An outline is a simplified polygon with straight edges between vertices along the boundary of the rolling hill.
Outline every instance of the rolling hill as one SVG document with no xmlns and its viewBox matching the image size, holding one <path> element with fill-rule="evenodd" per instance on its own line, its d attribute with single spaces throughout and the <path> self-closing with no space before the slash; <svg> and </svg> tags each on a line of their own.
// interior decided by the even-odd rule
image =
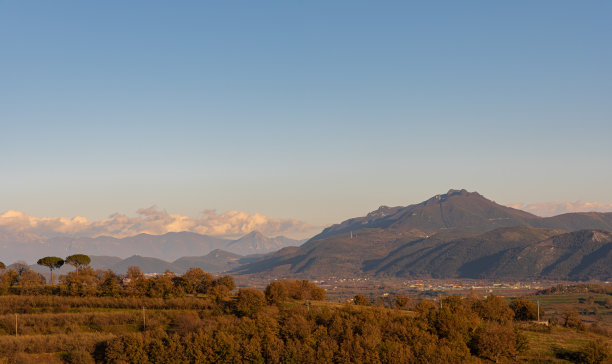
<svg viewBox="0 0 612 364">
<path fill-rule="evenodd" d="M 176 267 L 184 271 L 190 268 L 200 268 L 205 271 L 211 273 L 216 273 L 225 272 L 245 264 L 253 262 L 261 258 L 263 255 L 255 255 L 243 256 L 222 250 L 217 249 L 204 256 L 190 256 L 180 258 L 172 263 Z"/>
<path fill-rule="evenodd" d="M 173 264 L 157 258 L 147 257 L 143 257 L 138 255 L 134 255 L 115 264 L 109 268 L 119 274 L 125 274 L 130 266 L 138 266 L 143 273 L 164 273 L 165 271 L 169 271 L 182 274 L 183 270 Z"/>
</svg>

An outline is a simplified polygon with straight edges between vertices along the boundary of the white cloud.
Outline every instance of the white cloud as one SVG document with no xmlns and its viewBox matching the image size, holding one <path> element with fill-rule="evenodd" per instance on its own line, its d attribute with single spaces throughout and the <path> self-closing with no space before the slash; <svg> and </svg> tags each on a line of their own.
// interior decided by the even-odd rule
<svg viewBox="0 0 612 364">
<path fill-rule="evenodd" d="M 189 231 L 201 234 L 225 236 L 238 236 L 257 230 L 267 235 L 273 236 L 283 234 L 303 236 L 307 233 L 312 233 L 314 227 L 302 221 L 291 219 L 272 218 L 256 213 L 252 214 L 242 211 L 228 211 L 220 214 L 213 210 L 207 210 L 203 212 L 202 216 L 195 218 L 177 214 L 172 214 L 153 206 L 148 208 L 139 209 L 136 216 L 131 217 L 123 214 L 116 213 L 105 219 L 94 221 L 79 216 L 71 218 L 61 217 L 35 217 L 19 211 L 10 210 L 0 214 L 0 230 L 15 233 L 30 233 L 46 237 L 63 236 L 97 237 L 103 235 L 113 236 L 118 238 L 136 235 L 142 233 L 157 235 L 173 232 Z"/>
<path fill-rule="evenodd" d="M 556 215 L 573 212 L 612 212 L 612 204 L 608 204 L 600 202 L 569 202 L 558 201 L 554 202 L 550 202 L 530 204 L 518 203 L 509 205 L 507 206 L 526 211 L 542 217 L 554 216 Z"/>
</svg>

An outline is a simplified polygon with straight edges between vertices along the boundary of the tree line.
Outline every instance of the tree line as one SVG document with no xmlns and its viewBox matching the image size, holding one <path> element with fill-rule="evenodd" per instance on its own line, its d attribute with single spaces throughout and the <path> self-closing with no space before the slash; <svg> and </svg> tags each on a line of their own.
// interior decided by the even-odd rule
<svg viewBox="0 0 612 364">
<path fill-rule="evenodd" d="M 74 266 L 75 270 L 59 277 L 59 285 L 46 285 L 44 277 L 24 264 L 18 264 L 9 270 L 0 261 L 0 294 L 35 295 L 92 296 L 109 296 L 114 297 L 127 296 L 161 298 L 174 298 L 189 295 L 207 295 L 219 300 L 229 297 L 236 286 L 233 276 L 225 275 L 217 277 L 198 268 L 189 268 L 182 276 L 168 271 L 148 278 L 137 266 L 130 266 L 125 275 L 119 275 L 111 270 L 95 270 L 89 266 L 91 260 L 87 255 L 77 254 L 63 259 L 56 257 L 45 257 L 38 260 L 38 264 L 49 268 L 51 273 L 65 264 Z M 279 304 L 289 299 L 302 300 L 324 300 L 325 290 L 306 280 L 285 280 L 270 283 L 265 292 L 247 289 L 238 291 L 238 295 L 244 296 L 245 300 L 257 301 L 261 295 L 263 303 Z"/>
</svg>

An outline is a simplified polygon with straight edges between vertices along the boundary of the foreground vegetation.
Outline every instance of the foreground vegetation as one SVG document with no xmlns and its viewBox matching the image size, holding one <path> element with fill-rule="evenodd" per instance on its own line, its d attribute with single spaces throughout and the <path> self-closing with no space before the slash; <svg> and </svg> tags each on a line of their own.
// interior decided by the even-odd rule
<svg viewBox="0 0 612 364">
<path fill-rule="evenodd" d="M 561 325 L 549 326 L 514 321 L 515 313 L 501 298 L 492 295 L 484 299 L 450 296 L 438 302 L 422 301 L 414 304 L 409 310 L 289 299 L 272 304 L 272 296 L 250 289 L 242 289 L 221 301 L 210 297 L 184 297 L 180 298 L 25 296 L 6 295 L 0 297 L 0 306 L 4 308 L 0 320 L 0 355 L 7 362 L 61 362 L 78 363 L 105 362 L 111 363 L 212 362 L 269 362 L 273 363 L 340 362 L 403 363 L 416 362 L 465 362 L 565 360 L 593 363 L 607 360 L 607 337 Z"/>
<path fill-rule="evenodd" d="M 451 296 L 436 300 L 415 300 L 399 295 L 382 303 L 374 304 L 359 294 L 349 303 L 324 302 L 325 291 L 308 281 L 286 280 L 270 283 L 264 291 L 248 288 L 237 289 L 231 276 L 215 277 L 195 268 L 180 276 L 170 273 L 148 278 L 136 268 L 131 268 L 126 276 L 118 276 L 109 271 L 95 271 L 85 266 L 62 277 L 59 285 L 45 285 L 26 269 L 21 271 L 5 270 L 0 276 L 0 356 L 4 362 L 17 363 L 65 362 L 72 363 L 190 363 L 213 362 L 303 363 L 316 362 L 330 363 L 505 362 L 573 362 L 596 363 L 610 362 L 609 349 L 610 339 L 606 330 L 594 330 L 571 311 L 549 320 L 551 324 L 533 323 L 538 314 L 532 298 L 508 300 L 499 297 Z"/>
</svg>

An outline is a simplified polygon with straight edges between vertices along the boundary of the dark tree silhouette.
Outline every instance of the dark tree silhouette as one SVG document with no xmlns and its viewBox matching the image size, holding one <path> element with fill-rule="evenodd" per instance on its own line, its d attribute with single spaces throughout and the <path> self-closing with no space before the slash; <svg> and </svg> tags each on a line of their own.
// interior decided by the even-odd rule
<svg viewBox="0 0 612 364">
<path fill-rule="evenodd" d="M 2 270 L 6 269 L 6 265 L 2 262 L 0 262 L 0 270 Z"/>
<path fill-rule="evenodd" d="M 39 259 L 37 262 L 38 265 L 45 266 L 49 268 L 50 270 L 51 278 L 50 280 L 52 285 L 54 283 L 53 274 L 53 270 L 55 269 L 59 269 L 64 264 L 64 260 L 58 257 L 57 257 L 50 256 Z"/>
<path fill-rule="evenodd" d="M 536 305 L 532 302 L 528 300 L 524 299 L 515 299 L 510 303 L 510 307 L 514 312 L 514 319 L 517 321 L 523 321 L 536 320 L 538 317 L 538 309 Z"/>
<path fill-rule="evenodd" d="M 410 301 L 410 298 L 406 296 L 399 294 L 395 296 L 395 307 L 398 309 L 402 310 L 406 308 Z"/>
<path fill-rule="evenodd" d="M 358 294 L 354 296 L 353 301 L 355 305 L 369 306 L 371 304 L 369 300 L 362 294 Z"/>
<path fill-rule="evenodd" d="M 81 268 L 87 266 L 91 261 L 90 257 L 86 255 L 82 254 L 76 254 L 74 255 L 69 256 L 65 259 L 65 263 L 71 265 L 75 267 L 78 274 L 79 268 Z"/>
</svg>

